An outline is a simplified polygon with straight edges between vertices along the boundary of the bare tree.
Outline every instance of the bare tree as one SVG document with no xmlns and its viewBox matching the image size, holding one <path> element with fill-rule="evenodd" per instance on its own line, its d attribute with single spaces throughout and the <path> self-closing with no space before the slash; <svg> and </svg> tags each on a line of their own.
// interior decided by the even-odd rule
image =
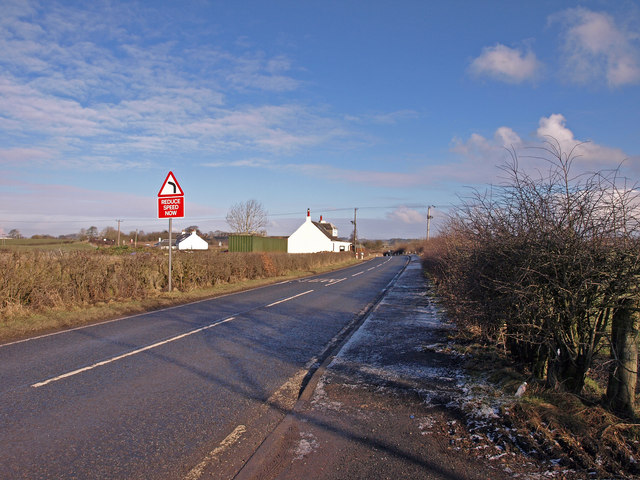
<svg viewBox="0 0 640 480">
<path fill-rule="evenodd" d="M 234 233 L 243 234 L 265 234 L 264 229 L 268 222 L 268 213 L 260 202 L 254 199 L 245 202 L 241 202 L 233 205 L 228 212 L 226 216 L 226 221 Z"/>
</svg>

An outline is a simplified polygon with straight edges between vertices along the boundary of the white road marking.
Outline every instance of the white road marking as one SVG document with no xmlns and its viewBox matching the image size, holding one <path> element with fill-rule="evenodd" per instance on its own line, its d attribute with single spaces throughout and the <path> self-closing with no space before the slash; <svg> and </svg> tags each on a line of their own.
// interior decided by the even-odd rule
<svg viewBox="0 0 640 480">
<path fill-rule="evenodd" d="M 214 323 L 179 335 L 153 344 L 103 361 L 69 372 L 63 374 L 32 385 L 30 386 L 34 388 L 38 388 L 57 381 L 100 367 L 143 352 L 172 342 L 200 332 L 233 320 L 236 317 L 230 317 Z"/>
<path fill-rule="evenodd" d="M 368 269 L 366 270 L 369 271 L 376 269 L 375 268 L 377 267 L 372 267 Z"/>
<path fill-rule="evenodd" d="M 198 480 L 202 475 L 206 467 L 221 453 L 237 442 L 246 430 L 246 426 L 242 425 L 238 425 L 227 437 L 196 466 L 184 477 L 184 480 Z"/>
<path fill-rule="evenodd" d="M 364 271 L 362 271 L 357 273 L 350 276 L 354 277 L 360 275 L 364 273 Z"/>
<path fill-rule="evenodd" d="M 334 280 L 332 280 L 332 282 L 324 286 L 326 287 L 334 285 L 343 281 L 347 279 L 346 276 L 345 278 Z"/>
<path fill-rule="evenodd" d="M 310 290 L 305 292 L 277 301 L 272 303 L 268 305 L 266 305 L 266 308 L 274 306 L 296 298 L 305 295 L 314 291 L 315 290 Z"/>
<path fill-rule="evenodd" d="M 211 298 L 206 298 L 183 304 L 166 307 L 161 309 L 148 312 L 143 312 L 127 316 L 72 328 L 50 333 L 27 338 L 2 344 L 0 344 L 0 348 L 6 347 L 12 345 L 29 342 L 40 339 L 64 334 L 67 333 L 80 330 L 89 329 L 108 324 L 138 317 L 142 317 L 188 306 L 237 295 L 241 295 L 247 292 L 245 291 L 241 291 L 221 295 Z M 274 285 L 266 285 L 251 289 L 250 291 L 257 290 L 266 289 Z M 291 282 L 288 280 L 282 282 L 278 285 Z"/>
</svg>

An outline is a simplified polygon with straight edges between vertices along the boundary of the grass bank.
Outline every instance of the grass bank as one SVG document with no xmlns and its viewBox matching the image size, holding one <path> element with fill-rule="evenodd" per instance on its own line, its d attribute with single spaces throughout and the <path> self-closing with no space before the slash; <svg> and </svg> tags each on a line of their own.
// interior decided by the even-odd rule
<svg viewBox="0 0 640 480">
<path fill-rule="evenodd" d="M 487 382 L 494 387 L 488 391 L 486 402 L 496 406 L 494 418 L 471 422 L 472 439 L 456 445 L 474 451 L 482 451 L 486 457 L 509 466 L 513 454 L 522 454 L 548 464 L 548 471 L 545 477 L 569 480 L 589 478 L 640 478 L 640 422 L 633 420 L 620 418 L 603 408 L 600 402 L 606 390 L 606 373 L 597 369 L 590 371 L 586 387 L 581 395 L 555 391 L 534 378 L 506 356 L 503 351 L 493 345 L 480 343 L 458 331 L 451 339 L 451 344 L 465 360 L 465 370 L 472 381 L 466 386 L 473 388 L 472 384 Z M 519 397 L 514 394 L 527 381 L 525 393 Z"/>
<path fill-rule="evenodd" d="M 173 259 L 172 292 L 167 292 L 166 255 L 156 252 L 132 252 L 116 254 L 108 251 L 87 252 L 69 251 L 0 252 L 0 267 L 5 273 L 0 280 L 0 343 L 97 322 L 240 291 L 286 280 L 343 268 L 356 262 L 350 255 L 328 253 L 293 255 L 277 253 L 263 254 L 235 254 L 211 252 L 178 253 Z"/>
</svg>

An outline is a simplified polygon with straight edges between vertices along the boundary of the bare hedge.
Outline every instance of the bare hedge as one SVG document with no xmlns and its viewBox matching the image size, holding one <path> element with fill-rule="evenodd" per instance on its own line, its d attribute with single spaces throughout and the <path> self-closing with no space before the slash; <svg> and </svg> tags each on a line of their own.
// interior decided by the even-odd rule
<svg viewBox="0 0 640 480">
<path fill-rule="evenodd" d="M 72 307 L 116 300 L 141 299 L 157 295 L 168 287 L 167 256 L 161 252 L 136 252 L 119 256 L 98 251 L 32 251 L 8 252 L 0 252 L 0 316 L 15 312 L 36 311 L 53 307 Z M 187 291 L 246 280 L 280 276 L 295 271 L 308 271 L 345 261 L 348 257 L 344 254 L 334 253 L 323 253 L 290 255 L 285 253 L 224 253 L 208 252 L 181 252 L 173 256 L 173 286 L 181 291 Z"/>
<path fill-rule="evenodd" d="M 640 196 L 634 185 L 628 185 L 616 170 L 582 174 L 571 173 L 576 151 L 564 153 L 557 142 L 550 141 L 542 150 L 549 169 L 535 176 L 525 173 L 519 165 L 516 153 L 512 151 L 512 162 L 504 167 L 506 182 L 485 193 L 477 193 L 452 216 L 442 235 L 443 248 L 437 262 L 431 265 L 449 313 L 459 324 L 479 330 L 485 337 L 499 340 L 515 359 L 528 367 L 535 377 L 544 378 L 555 388 L 580 394 L 595 356 L 607 346 L 611 352 L 610 370 L 608 401 L 616 409 L 632 416 L 637 368 L 638 319 L 640 312 L 638 285 L 640 277 Z"/>
</svg>

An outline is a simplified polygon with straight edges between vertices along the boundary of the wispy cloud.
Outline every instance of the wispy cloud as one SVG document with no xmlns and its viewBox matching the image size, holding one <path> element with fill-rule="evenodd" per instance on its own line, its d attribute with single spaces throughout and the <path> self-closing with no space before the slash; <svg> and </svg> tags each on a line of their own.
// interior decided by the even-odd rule
<svg viewBox="0 0 640 480">
<path fill-rule="evenodd" d="M 359 115 L 360 116 L 350 115 L 345 116 L 345 120 L 359 124 L 368 123 L 386 125 L 394 125 L 406 120 L 413 120 L 419 117 L 419 112 L 409 109 L 400 110 L 389 112 L 381 112 Z"/>
<path fill-rule="evenodd" d="M 124 220 L 123 227 L 124 231 L 137 229 L 158 230 L 167 227 L 153 217 L 157 207 L 155 197 L 147 197 L 134 194 L 120 193 L 116 195 L 111 192 L 92 190 L 67 185 L 34 183 L 2 178 L 0 182 L 0 205 L 20 205 L 20 212 L 14 212 L 8 209 L 0 212 L 0 225 L 11 225 L 25 234 L 50 233 L 56 234 L 73 233 L 96 224 L 100 229 L 106 226 L 114 226 L 116 217 Z M 195 217 L 221 217 L 225 214 L 222 210 L 188 201 L 186 207 L 191 218 L 183 221 L 192 223 Z"/>
<path fill-rule="evenodd" d="M 477 76 L 484 76 L 509 83 L 520 83 L 536 79 L 542 67 L 542 63 L 537 58 L 535 54 L 529 49 L 526 50 L 516 49 L 498 43 L 495 46 L 483 48 L 482 52 L 479 57 L 475 58 L 470 66 L 470 72 Z"/>
<path fill-rule="evenodd" d="M 292 60 L 283 54 L 268 55 L 260 51 L 235 54 L 216 43 L 189 48 L 188 32 L 172 31 L 170 23 L 154 22 L 154 28 L 167 29 L 162 35 L 148 27 L 146 17 L 154 13 L 144 5 L 115 4 L 109 7 L 92 4 L 81 10 L 52 4 L 44 7 L 22 1 L 4 3 L 0 25 L 0 140 L 15 154 L 34 145 L 50 151 L 50 155 L 37 157 L 41 163 L 49 159 L 56 166 L 98 163 L 118 168 L 124 164 L 148 165 L 131 159 L 147 157 L 179 148 L 187 152 L 225 152 L 247 148 L 262 152 L 292 153 L 303 147 L 320 144 L 341 135 L 339 123 L 304 103 L 273 104 L 255 96 L 254 92 L 292 92 L 300 86 Z M 35 157 L 24 154 L 25 163 Z M 109 160 L 117 154 L 119 160 Z"/>
<path fill-rule="evenodd" d="M 566 10 L 550 17 L 549 23 L 561 25 L 563 38 L 562 51 L 563 77 L 576 84 L 588 84 L 589 82 L 605 80 L 610 87 L 619 87 L 624 85 L 640 83 L 640 49 L 638 32 L 626 30 L 607 13 L 594 11 L 580 7 Z"/>
</svg>

